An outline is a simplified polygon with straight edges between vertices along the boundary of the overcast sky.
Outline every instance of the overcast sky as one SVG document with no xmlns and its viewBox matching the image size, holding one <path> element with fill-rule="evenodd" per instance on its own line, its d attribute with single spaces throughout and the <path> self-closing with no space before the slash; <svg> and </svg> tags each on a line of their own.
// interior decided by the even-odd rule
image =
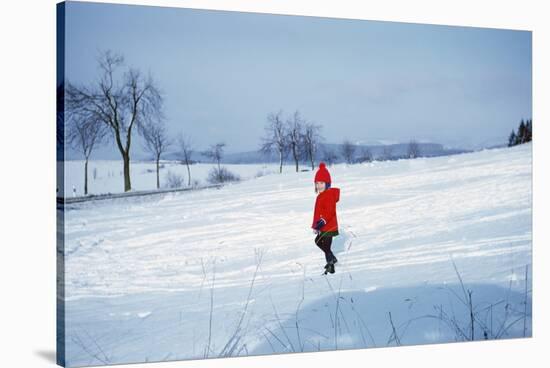
<svg viewBox="0 0 550 368">
<path fill-rule="evenodd" d="M 100 51 L 109 49 L 123 54 L 128 65 L 151 72 L 164 94 L 166 122 L 171 133 L 184 132 L 192 137 L 199 149 L 219 141 L 225 141 L 229 152 L 257 150 L 268 113 L 281 109 L 288 113 L 298 109 L 306 119 L 321 124 L 326 142 L 337 143 L 346 138 L 363 142 L 405 142 L 411 139 L 436 142 L 450 146 L 475 147 L 494 144 L 506 139 L 522 118 L 532 118 L 531 32 L 463 27 L 452 27 L 383 22 L 155 7 L 69 2 L 66 9 L 66 76 L 70 81 L 88 83 L 98 77 L 97 57 Z"/>
</svg>

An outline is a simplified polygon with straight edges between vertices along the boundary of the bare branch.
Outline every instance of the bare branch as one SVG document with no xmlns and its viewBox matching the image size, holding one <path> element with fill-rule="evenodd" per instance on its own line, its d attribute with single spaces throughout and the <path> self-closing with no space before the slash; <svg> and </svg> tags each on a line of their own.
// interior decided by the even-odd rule
<svg viewBox="0 0 550 368">
<path fill-rule="evenodd" d="M 296 172 L 300 171 L 299 170 L 299 161 L 301 157 L 302 149 L 301 150 L 303 139 L 303 130 L 304 122 L 301 117 L 300 113 L 297 109 L 292 116 L 287 121 L 287 140 L 289 147 L 291 153 L 295 163 Z"/>
<path fill-rule="evenodd" d="M 323 139 L 320 132 L 321 132 L 322 127 L 314 123 L 307 123 L 306 122 L 302 139 L 303 145 L 303 149 L 306 157 L 310 162 L 312 170 L 316 169 L 315 168 L 315 158 L 319 149 L 320 144 Z"/>
<path fill-rule="evenodd" d="M 262 143 L 259 151 L 266 155 L 276 152 L 279 156 L 280 172 L 282 174 L 282 167 L 284 159 L 288 153 L 288 141 L 287 143 L 288 136 L 285 125 L 284 126 L 282 115 L 283 113 L 281 109 L 278 113 L 270 113 L 267 118 L 267 123 L 265 127 L 265 135 L 262 139 Z"/>
<path fill-rule="evenodd" d="M 159 162 L 162 154 L 165 153 L 168 148 L 173 142 L 168 138 L 165 127 L 162 123 L 154 124 L 149 123 L 142 128 L 143 129 L 142 134 L 144 139 L 145 145 L 145 149 L 155 156 L 154 157 L 156 163 L 157 185 L 157 189 L 161 188 L 160 187 L 159 168 Z"/>
<path fill-rule="evenodd" d="M 342 142 L 341 151 L 343 157 L 348 164 L 349 164 L 353 163 L 355 152 L 357 148 L 355 144 L 353 144 L 350 140 L 346 139 Z"/>
<path fill-rule="evenodd" d="M 130 177 L 130 152 L 134 126 L 140 134 L 145 134 L 146 127 L 161 124 L 163 117 L 163 97 L 151 75 L 143 77 L 140 71 L 129 67 L 121 76 L 119 72 L 124 66 L 124 56 L 106 50 L 98 56 L 99 76 L 97 82 L 86 85 L 78 85 L 68 82 L 66 90 L 66 111 L 75 114 L 83 114 L 109 127 L 113 135 L 115 142 L 124 162 L 124 186 L 126 191 L 131 190 Z"/>
<path fill-rule="evenodd" d="M 222 142 L 216 144 L 211 146 L 208 150 L 204 151 L 203 154 L 204 155 L 209 158 L 216 162 L 218 166 L 218 170 L 220 170 L 220 163 L 223 156 L 224 146 L 225 148 L 226 144 Z"/>
<path fill-rule="evenodd" d="M 178 156 L 185 165 L 186 165 L 188 173 L 188 186 L 191 186 L 191 175 L 190 166 L 192 162 L 192 156 L 194 152 L 191 138 L 182 134 L 178 135 L 178 149 L 179 147 Z"/>
</svg>

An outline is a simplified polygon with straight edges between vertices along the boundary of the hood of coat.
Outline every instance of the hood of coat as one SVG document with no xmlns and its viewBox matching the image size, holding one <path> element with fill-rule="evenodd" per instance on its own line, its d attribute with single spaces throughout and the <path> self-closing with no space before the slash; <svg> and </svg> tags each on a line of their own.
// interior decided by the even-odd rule
<svg viewBox="0 0 550 368">
<path fill-rule="evenodd" d="M 321 193 L 320 194 L 324 196 L 330 196 L 333 200 L 334 202 L 338 202 L 340 197 L 340 189 L 338 188 L 332 188 L 332 187 L 326 190 Z"/>
</svg>

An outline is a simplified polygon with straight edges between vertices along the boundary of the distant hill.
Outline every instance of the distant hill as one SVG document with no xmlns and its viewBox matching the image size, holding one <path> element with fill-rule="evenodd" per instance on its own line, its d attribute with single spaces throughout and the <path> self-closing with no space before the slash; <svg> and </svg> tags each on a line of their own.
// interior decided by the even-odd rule
<svg viewBox="0 0 550 368">
<path fill-rule="evenodd" d="M 386 159 L 385 151 L 390 152 L 392 159 L 396 159 L 403 158 L 408 156 L 408 151 L 409 143 L 397 143 L 395 144 L 357 144 L 354 159 L 357 160 L 361 157 L 365 150 L 369 150 L 374 159 Z M 248 164 L 278 162 L 278 156 L 274 154 L 266 156 L 257 151 L 246 151 L 248 152 L 227 153 L 223 155 L 222 163 L 229 164 Z M 418 143 L 420 156 L 427 157 L 441 156 L 469 152 L 473 150 L 461 149 L 449 149 L 438 143 Z M 328 143 L 321 145 L 316 157 L 317 162 L 325 159 L 326 152 L 333 152 L 337 157 L 335 163 L 344 161 L 341 154 L 342 144 L 337 144 Z M 92 153 L 92 160 L 120 160 L 120 154 L 109 147 L 101 147 Z M 211 159 L 199 152 L 194 152 L 192 160 L 196 162 L 211 162 Z M 151 159 L 148 154 L 136 150 L 132 157 L 135 161 Z M 71 151 L 67 151 L 65 155 L 65 159 L 70 160 L 82 160 L 81 155 Z M 171 151 L 162 156 L 163 160 L 179 160 L 177 152 Z M 285 160 L 288 164 L 291 160 L 290 154 Z"/>
<path fill-rule="evenodd" d="M 409 143 L 397 143 L 399 144 L 381 145 L 356 145 L 355 159 L 359 159 L 365 150 L 369 150 L 374 159 L 381 159 L 385 156 L 384 152 L 388 150 L 391 151 L 391 158 L 396 159 L 408 156 Z M 271 162 L 278 162 L 278 156 L 274 154 L 270 156 L 266 156 L 256 151 L 251 151 L 239 153 L 226 154 L 221 162 L 231 164 L 241 164 Z M 446 149 L 443 145 L 435 143 L 418 143 L 420 156 L 427 157 L 431 157 L 470 152 L 472 150 L 454 149 Z M 343 162 L 344 160 L 341 156 L 341 144 L 322 144 L 316 157 L 316 161 L 323 160 L 326 152 L 332 152 L 338 156 L 337 162 Z M 289 155 L 284 162 L 288 162 L 292 159 Z"/>
</svg>

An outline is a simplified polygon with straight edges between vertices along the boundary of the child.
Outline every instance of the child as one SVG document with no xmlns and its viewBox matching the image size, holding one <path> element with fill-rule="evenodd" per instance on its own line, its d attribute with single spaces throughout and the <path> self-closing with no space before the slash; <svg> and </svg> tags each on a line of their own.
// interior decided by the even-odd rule
<svg viewBox="0 0 550 368">
<path fill-rule="evenodd" d="M 325 254 L 326 262 L 325 273 L 335 273 L 334 264 L 338 261 L 331 250 L 332 238 L 338 235 L 338 227 L 336 211 L 336 204 L 339 200 L 340 193 L 340 189 L 336 188 L 331 188 L 331 179 L 330 174 L 326 168 L 325 163 L 321 162 L 314 179 L 315 185 L 315 192 L 318 194 L 316 199 L 312 227 L 317 235 L 315 239 L 316 244 Z"/>
</svg>

